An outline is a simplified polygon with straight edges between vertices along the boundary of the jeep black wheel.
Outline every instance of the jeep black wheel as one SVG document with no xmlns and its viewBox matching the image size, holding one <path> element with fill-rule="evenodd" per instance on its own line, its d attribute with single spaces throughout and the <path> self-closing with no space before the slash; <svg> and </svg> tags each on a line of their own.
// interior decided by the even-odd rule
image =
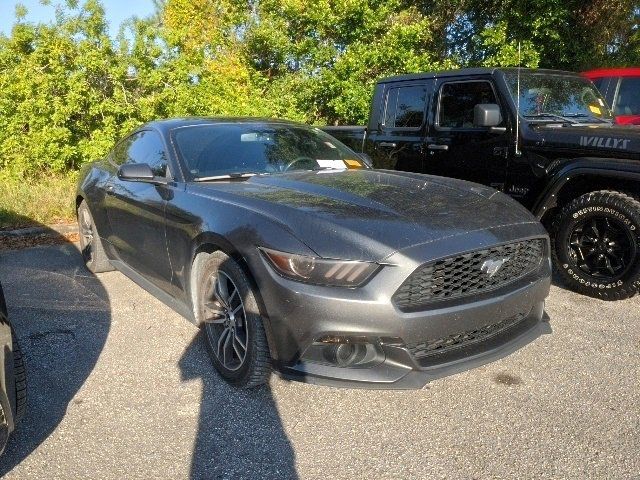
<svg viewBox="0 0 640 480">
<path fill-rule="evenodd" d="M 606 191 L 599 191 L 586 194 L 574 200 L 562 209 L 561 213 L 556 217 L 552 236 L 553 250 L 553 257 L 556 269 L 566 284 L 575 291 L 607 300 L 617 300 L 631 297 L 637 293 L 640 285 L 640 202 L 623 193 Z"/>
<path fill-rule="evenodd" d="M 196 302 L 196 318 L 202 325 L 208 350 L 214 365 L 223 378 L 232 384 L 242 388 L 249 388 L 267 382 L 270 372 L 270 357 L 262 319 L 252 284 L 240 265 L 221 251 L 210 254 L 202 253 L 197 256 L 194 265 L 194 272 L 197 279 Z"/>
</svg>

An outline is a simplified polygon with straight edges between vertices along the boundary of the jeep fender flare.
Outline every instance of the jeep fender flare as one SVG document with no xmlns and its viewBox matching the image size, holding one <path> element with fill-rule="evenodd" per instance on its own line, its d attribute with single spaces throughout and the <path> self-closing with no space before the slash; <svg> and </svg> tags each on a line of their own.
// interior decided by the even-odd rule
<svg viewBox="0 0 640 480">
<path fill-rule="evenodd" d="M 558 170 L 550 174 L 549 182 L 536 201 L 531 212 L 540 220 L 549 210 L 557 205 L 557 195 L 567 183 L 579 177 L 597 177 L 621 180 L 630 180 L 640 182 L 640 161 L 590 157 L 574 158 L 565 163 L 563 162 Z"/>
</svg>

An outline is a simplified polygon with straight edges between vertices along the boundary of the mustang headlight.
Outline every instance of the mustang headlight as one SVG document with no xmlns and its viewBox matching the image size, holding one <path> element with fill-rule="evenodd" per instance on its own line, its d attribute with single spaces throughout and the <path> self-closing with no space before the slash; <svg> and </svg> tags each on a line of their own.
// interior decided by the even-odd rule
<svg viewBox="0 0 640 480">
<path fill-rule="evenodd" d="M 363 284 L 380 268 L 379 264 L 370 262 L 333 260 L 324 259 L 308 256 L 293 254 L 260 247 L 260 251 L 279 274 L 288 278 L 299 281 L 314 284 L 332 286 L 357 287 Z"/>
</svg>

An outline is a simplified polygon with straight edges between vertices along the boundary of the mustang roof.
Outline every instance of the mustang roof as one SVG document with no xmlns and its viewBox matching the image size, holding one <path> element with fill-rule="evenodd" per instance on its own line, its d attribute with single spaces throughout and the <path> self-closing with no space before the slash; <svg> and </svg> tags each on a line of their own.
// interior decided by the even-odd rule
<svg viewBox="0 0 640 480">
<path fill-rule="evenodd" d="M 146 124 L 145 127 L 155 128 L 165 133 L 176 128 L 195 125 L 203 125 L 221 123 L 254 124 L 288 124 L 298 126 L 307 126 L 300 123 L 282 119 L 251 117 L 182 117 L 178 118 L 163 119 L 152 121 Z"/>
</svg>

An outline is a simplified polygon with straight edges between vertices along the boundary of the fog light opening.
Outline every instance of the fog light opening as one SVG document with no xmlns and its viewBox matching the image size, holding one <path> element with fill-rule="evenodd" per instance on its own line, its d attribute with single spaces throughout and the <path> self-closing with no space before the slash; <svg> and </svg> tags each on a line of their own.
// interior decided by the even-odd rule
<svg viewBox="0 0 640 480">
<path fill-rule="evenodd" d="M 325 359 L 331 363 L 341 367 L 347 367 L 356 365 L 362 362 L 365 358 L 367 354 L 367 345 L 359 343 L 340 343 L 338 344 L 334 344 L 324 349 Z"/>
<path fill-rule="evenodd" d="M 316 340 L 304 353 L 301 360 L 307 362 L 319 363 L 332 366 L 344 368 L 369 368 L 383 362 L 385 358 L 383 350 L 375 341 L 363 336 L 354 336 L 326 335 Z"/>
</svg>

